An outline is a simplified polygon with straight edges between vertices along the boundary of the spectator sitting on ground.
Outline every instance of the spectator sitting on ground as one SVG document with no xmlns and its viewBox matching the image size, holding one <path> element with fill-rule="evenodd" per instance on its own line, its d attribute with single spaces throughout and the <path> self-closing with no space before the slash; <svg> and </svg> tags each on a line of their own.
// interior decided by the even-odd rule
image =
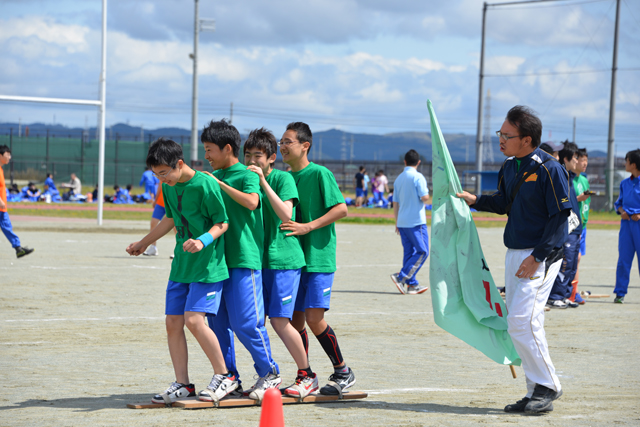
<svg viewBox="0 0 640 427">
<path fill-rule="evenodd" d="M 130 194 L 131 185 L 129 184 L 126 189 L 121 188 L 117 185 L 114 186 L 115 193 L 113 197 L 113 204 L 133 204 L 134 202 L 131 197 Z"/>
<path fill-rule="evenodd" d="M 48 186 L 48 188 L 54 190 L 59 193 L 57 188 L 53 180 L 53 173 L 47 173 L 44 183 L 45 186 Z"/>
<path fill-rule="evenodd" d="M 68 200 L 78 200 L 81 195 L 83 199 L 85 197 L 82 194 L 82 187 L 80 179 L 76 175 L 75 173 L 71 173 L 70 178 L 70 182 L 61 184 L 61 187 L 65 188 L 69 188 L 69 191 L 63 195 L 63 200 L 67 201 Z"/>
<path fill-rule="evenodd" d="M 47 184 L 45 182 L 44 189 L 44 190 L 41 196 L 40 195 L 40 200 L 48 203 L 55 202 L 60 202 L 61 198 L 59 192 L 55 187 L 51 187 Z"/>
</svg>

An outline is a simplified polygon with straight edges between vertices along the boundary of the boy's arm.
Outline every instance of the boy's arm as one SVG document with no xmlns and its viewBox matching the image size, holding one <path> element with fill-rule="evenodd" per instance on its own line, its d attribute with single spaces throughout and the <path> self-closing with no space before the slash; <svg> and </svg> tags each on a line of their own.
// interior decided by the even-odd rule
<svg viewBox="0 0 640 427">
<path fill-rule="evenodd" d="M 394 201 L 393 204 L 394 215 L 395 221 L 395 230 L 396 234 L 399 234 L 399 229 L 398 231 L 397 223 L 399 211 L 399 203 Z"/>
<path fill-rule="evenodd" d="M 264 191 L 275 213 L 283 223 L 288 221 L 291 219 L 293 210 L 293 203 L 291 200 L 283 201 L 280 198 L 267 182 L 262 169 L 254 165 L 250 165 L 247 169 L 257 174 L 260 179 L 260 186 Z"/>
<path fill-rule="evenodd" d="M 230 186 L 225 183 L 210 173 L 205 171 L 204 173 L 214 178 L 218 183 L 222 191 L 223 191 L 232 198 L 235 202 L 248 209 L 254 211 L 259 205 L 260 199 L 260 195 L 256 193 L 245 193 Z"/>
<path fill-rule="evenodd" d="M 199 237 L 195 239 L 190 239 L 183 243 L 183 249 L 185 252 L 194 253 L 198 252 L 218 238 L 227 231 L 228 227 L 228 223 L 217 223 L 206 233 Z"/>
<path fill-rule="evenodd" d="M 141 240 L 133 243 L 128 246 L 126 250 L 130 255 L 135 256 L 142 254 L 151 243 L 158 240 L 172 230 L 174 226 L 174 219 L 165 216 L 155 228 Z"/>
<path fill-rule="evenodd" d="M 287 236 L 300 235 L 305 235 L 312 231 L 326 226 L 333 223 L 342 218 L 346 217 L 349 212 L 345 203 L 340 203 L 333 206 L 326 214 L 319 218 L 308 223 L 298 223 L 290 220 L 284 223 L 280 227 L 282 230 L 291 231 Z"/>
</svg>

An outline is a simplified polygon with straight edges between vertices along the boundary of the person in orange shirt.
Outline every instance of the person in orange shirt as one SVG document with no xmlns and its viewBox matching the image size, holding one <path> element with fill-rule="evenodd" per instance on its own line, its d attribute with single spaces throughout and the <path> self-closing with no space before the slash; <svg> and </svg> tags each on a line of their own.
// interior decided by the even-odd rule
<svg viewBox="0 0 640 427">
<path fill-rule="evenodd" d="M 22 246 L 19 238 L 13 231 L 11 222 L 7 210 L 7 192 L 4 174 L 2 167 L 10 162 L 11 158 L 11 152 L 8 146 L 2 144 L 0 147 L 0 228 L 9 241 L 16 252 L 17 258 L 20 258 L 33 252 L 34 249 Z"/>
</svg>

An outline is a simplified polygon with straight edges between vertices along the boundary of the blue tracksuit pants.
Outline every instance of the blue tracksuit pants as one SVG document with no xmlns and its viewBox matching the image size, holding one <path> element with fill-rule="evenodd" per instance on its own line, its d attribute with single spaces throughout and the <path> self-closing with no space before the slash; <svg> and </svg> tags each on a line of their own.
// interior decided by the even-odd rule
<svg viewBox="0 0 640 427">
<path fill-rule="evenodd" d="M 240 341 L 252 356 L 257 374 L 262 378 L 269 373 L 279 373 L 278 365 L 273 361 L 271 352 L 270 343 L 264 323 L 265 318 L 261 270 L 255 270 L 240 268 L 229 268 L 229 278 L 223 282 L 222 300 L 216 316 L 207 315 L 210 326 L 218 338 L 225 361 L 228 370 L 238 375 L 235 358 L 234 333 Z"/>
<path fill-rule="evenodd" d="M 404 252 L 403 261 L 403 266 L 399 274 L 399 279 L 409 286 L 415 286 L 419 284 L 416 279 L 416 275 L 426 260 L 429 254 L 429 238 L 426 224 L 409 228 L 398 228 Z"/>
<path fill-rule="evenodd" d="M 627 292 L 632 264 L 635 255 L 637 254 L 640 261 L 640 221 L 626 220 L 621 220 L 621 225 L 619 235 L 619 240 L 618 244 L 619 256 L 616 275 L 616 282 L 614 292 L 617 296 L 625 296 Z"/>
<path fill-rule="evenodd" d="M 575 277 L 577 271 L 581 234 L 570 234 L 567 239 L 564 245 L 564 255 L 561 266 L 552 288 L 548 300 L 562 300 L 566 298 L 569 298 L 572 292 L 572 282 Z"/>
<path fill-rule="evenodd" d="M 13 232 L 12 225 L 7 212 L 0 212 L 0 228 L 13 247 L 14 248 L 21 246 L 20 240 L 18 236 Z"/>
</svg>

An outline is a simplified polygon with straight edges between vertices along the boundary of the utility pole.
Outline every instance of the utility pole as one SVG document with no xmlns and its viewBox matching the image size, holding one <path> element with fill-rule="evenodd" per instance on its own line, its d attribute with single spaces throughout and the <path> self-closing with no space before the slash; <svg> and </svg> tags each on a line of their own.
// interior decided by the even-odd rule
<svg viewBox="0 0 640 427">
<path fill-rule="evenodd" d="M 233 102 L 231 102 L 230 105 L 230 117 L 229 124 L 232 124 L 233 122 Z"/>
<path fill-rule="evenodd" d="M 478 108 L 478 113 L 476 139 L 476 170 L 482 173 L 483 163 L 483 135 L 482 137 L 483 120 L 482 116 L 483 112 L 484 88 L 484 63 L 485 41 L 485 34 L 486 14 L 488 5 L 485 1 L 483 4 L 482 24 L 481 47 L 479 71 L 479 85 Z M 481 194 L 482 190 L 481 181 L 482 183 L 482 177 L 479 172 L 476 179 L 476 194 Z"/>
<path fill-rule="evenodd" d="M 191 165 L 194 166 L 194 162 L 198 162 L 198 129 L 197 125 L 198 109 L 198 53 L 199 31 L 215 31 L 215 20 L 199 20 L 199 0 L 194 0 L 195 4 L 194 29 L 194 49 L 193 53 L 189 55 L 193 62 L 193 76 L 192 99 L 192 115 L 191 138 Z"/>
<path fill-rule="evenodd" d="M 619 29 L 620 0 L 616 0 L 616 13 L 614 39 L 613 57 L 611 83 L 610 104 L 609 126 L 608 137 L 607 165 L 606 170 L 606 183 L 607 203 L 606 208 L 610 210 L 614 210 L 613 188 L 614 190 L 614 175 L 615 143 L 614 134 L 615 136 L 615 98 L 616 86 L 617 64 L 618 41 Z"/>
<path fill-rule="evenodd" d="M 573 120 L 573 134 L 572 141 L 575 145 L 576 141 L 576 117 L 574 117 Z"/>
</svg>

